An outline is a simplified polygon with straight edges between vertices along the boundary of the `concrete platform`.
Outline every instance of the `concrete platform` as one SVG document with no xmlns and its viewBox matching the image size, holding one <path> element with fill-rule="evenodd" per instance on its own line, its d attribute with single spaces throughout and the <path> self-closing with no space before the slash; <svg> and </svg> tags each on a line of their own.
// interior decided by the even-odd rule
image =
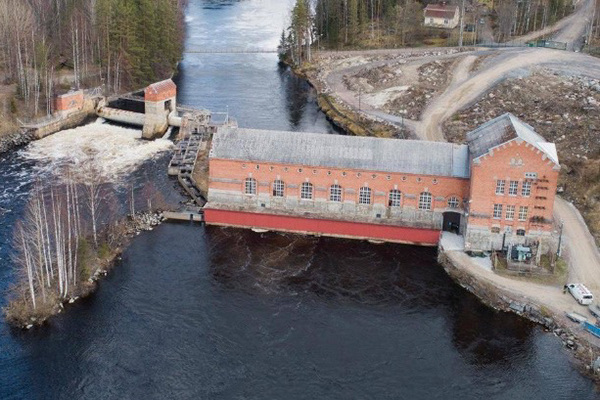
<svg viewBox="0 0 600 400">
<path fill-rule="evenodd" d="M 167 211 L 162 214 L 168 220 L 188 221 L 195 222 L 204 222 L 204 215 L 200 213 L 192 211 L 187 211 L 173 212 Z"/>
</svg>

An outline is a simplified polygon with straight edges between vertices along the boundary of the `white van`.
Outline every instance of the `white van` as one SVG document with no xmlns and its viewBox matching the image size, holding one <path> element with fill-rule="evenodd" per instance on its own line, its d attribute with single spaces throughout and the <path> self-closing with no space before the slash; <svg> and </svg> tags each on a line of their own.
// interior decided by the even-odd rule
<svg viewBox="0 0 600 400">
<path fill-rule="evenodd" d="M 593 303 L 593 296 L 587 287 L 580 283 L 570 283 L 566 285 L 568 289 L 572 296 L 576 299 L 579 304 L 584 305 L 588 305 Z"/>
</svg>

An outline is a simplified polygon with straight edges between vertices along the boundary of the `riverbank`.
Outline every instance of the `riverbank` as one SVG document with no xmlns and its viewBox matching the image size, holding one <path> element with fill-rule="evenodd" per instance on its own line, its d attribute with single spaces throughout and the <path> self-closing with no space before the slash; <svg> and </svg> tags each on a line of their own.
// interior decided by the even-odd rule
<svg viewBox="0 0 600 400">
<path fill-rule="evenodd" d="M 96 254 L 90 261 L 91 265 L 86 268 L 88 277 L 83 276 L 68 298 L 49 298 L 42 304 L 35 308 L 32 308 L 28 298 L 22 294 L 28 290 L 26 283 L 19 284 L 12 289 L 13 297 L 2 311 L 10 325 L 16 328 L 27 329 L 44 325 L 50 319 L 64 310 L 66 304 L 71 304 L 78 300 L 94 293 L 98 286 L 98 281 L 109 273 L 128 246 L 133 238 L 144 231 L 149 231 L 153 229 L 164 221 L 162 211 L 136 213 L 133 218 L 127 217 L 122 219 L 103 232 L 98 236 L 108 236 L 113 245 L 101 245 Z M 78 253 L 85 253 L 79 249 Z"/>
<path fill-rule="evenodd" d="M 13 132 L 0 136 L 0 154 L 10 151 L 20 146 L 26 145 L 33 141 L 43 138 L 63 130 L 70 129 L 89 123 L 96 118 L 95 109 L 95 104 L 93 101 L 90 105 L 79 111 L 65 115 L 58 115 L 49 119 L 42 119 L 38 122 L 33 122 L 30 124 L 22 126 Z"/>
<path fill-rule="evenodd" d="M 566 317 L 565 312 L 575 310 L 581 314 L 589 315 L 585 307 L 577 305 L 570 295 L 562 293 L 560 288 L 520 281 L 516 281 L 497 275 L 492 271 L 474 261 L 460 249 L 451 247 L 450 241 L 446 241 L 442 238 L 438 251 L 438 261 L 443 267 L 447 274 L 459 285 L 479 298 L 481 302 L 498 311 L 514 313 L 533 322 L 544 326 L 547 332 L 553 332 L 561 341 L 578 370 L 596 382 L 600 382 L 600 371 L 594 371 L 592 365 L 600 356 L 600 340 L 571 321 Z M 551 297 L 558 301 L 551 302 L 545 301 L 543 297 L 547 299 Z"/>
<path fill-rule="evenodd" d="M 316 91 L 318 109 L 324 113 L 328 121 L 338 128 L 349 134 L 357 136 L 372 136 L 386 138 L 409 138 L 409 131 L 401 127 L 364 114 L 355 112 L 337 100 L 324 86 L 319 77 L 319 70 L 316 64 L 306 64 L 300 67 L 281 62 L 281 64 L 289 67 L 294 74 L 299 77 L 306 80 L 312 88 Z"/>
<path fill-rule="evenodd" d="M 24 129 L 17 128 L 14 132 L 6 134 L 0 137 L 0 154 L 10 151 L 20 146 L 26 145 L 35 139 L 34 135 L 30 132 Z"/>
</svg>

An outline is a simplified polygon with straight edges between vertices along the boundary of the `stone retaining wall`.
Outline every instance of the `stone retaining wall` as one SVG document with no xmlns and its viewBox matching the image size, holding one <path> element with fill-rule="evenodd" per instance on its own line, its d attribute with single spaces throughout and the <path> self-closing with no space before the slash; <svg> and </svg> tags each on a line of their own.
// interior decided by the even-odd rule
<svg viewBox="0 0 600 400">
<path fill-rule="evenodd" d="M 455 282 L 479 298 L 481 302 L 496 310 L 515 313 L 536 323 L 543 325 L 548 331 L 552 331 L 562 342 L 565 347 L 571 351 L 571 355 L 576 366 L 583 374 L 588 376 L 596 382 L 600 382 L 600 370 L 594 372 L 589 360 L 597 360 L 600 356 L 600 348 L 592 343 L 583 336 L 576 333 L 569 329 L 572 325 L 566 317 L 561 315 L 553 315 L 550 310 L 541 305 L 536 304 L 525 298 L 478 279 L 458 265 L 447 255 L 443 248 L 438 247 L 438 262 Z"/>
</svg>

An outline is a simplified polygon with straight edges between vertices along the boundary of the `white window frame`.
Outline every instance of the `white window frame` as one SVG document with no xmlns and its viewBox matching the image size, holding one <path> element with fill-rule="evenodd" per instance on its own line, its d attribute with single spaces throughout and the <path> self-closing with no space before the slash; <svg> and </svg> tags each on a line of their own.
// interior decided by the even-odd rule
<svg viewBox="0 0 600 400">
<path fill-rule="evenodd" d="M 427 192 L 421 192 L 419 198 L 419 202 L 418 204 L 419 210 L 430 211 L 432 208 L 432 197 L 431 193 Z"/>
<path fill-rule="evenodd" d="M 273 182 L 272 193 L 273 197 L 284 197 L 285 193 L 285 185 L 284 181 L 278 179 Z"/>
<path fill-rule="evenodd" d="M 391 207 L 399 207 L 401 206 L 402 194 L 400 190 L 396 189 L 393 189 L 389 191 L 388 200 L 388 206 Z"/>
<path fill-rule="evenodd" d="M 505 191 L 505 185 L 506 181 L 501 179 L 497 179 L 499 180 L 496 180 L 496 187 L 495 194 L 498 195 L 504 195 Z"/>
<path fill-rule="evenodd" d="M 509 196 L 517 196 L 518 194 L 518 189 L 519 183 L 520 182 L 511 180 L 510 182 L 509 180 L 509 188 L 508 192 Z"/>
<path fill-rule="evenodd" d="M 526 206 L 520 206 L 519 209 L 519 213 L 518 217 L 519 221 L 526 221 L 527 219 L 528 211 L 528 207 Z"/>
<path fill-rule="evenodd" d="M 505 219 L 508 220 L 513 220 L 514 218 L 516 206 L 514 205 L 507 205 L 506 208 Z"/>
<path fill-rule="evenodd" d="M 329 193 L 329 200 L 332 202 L 342 202 L 342 187 L 338 184 L 334 184 L 330 186 Z"/>
<path fill-rule="evenodd" d="M 494 204 L 493 209 L 493 218 L 496 219 L 500 219 L 502 218 L 502 214 L 503 206 L 502 204 Z"/>
<path fill-rule="evenodd" d="M 456 209 L 459 208 L 460 204 L 460 199 L 456 196 L 452 196 L 448 199 L 447 203 L 448 207 L 452 209 Z"/>
<path fill-rule="evenodd" d="M 517 236 L 524 236 L 526 235 L 526 231 L 527 230 L 519 228 L 521 229 L 517 229 L 515 233 Z M 520 232 L 524 233 L 521 235 Z"/>
<path fill-rule="evenodd" d="M 364 186 L 359 189 L 359 204 L 364 205 L 370 205 L 372 201 L 372 189 L 366 186 Z"/>
<path fill-rule="evenodd" d="M 244 193 L 247 195 L 252 196 L 257 194 L 257 183 L 256 179 L 252 178 L 246 178 L 244 184 Z"/>
<path fill-rule="evenodd" d="M 521 195 L 524 197 L 528 197 L 532 194 L 531 193 L 532 182 L 528 181 L 524 181 L 522 184 L 521 191 Z"/>
<path fill-rule="evenodd" d="M 313 185 L 309 182 L 303 182 L 301 186 L 301 190 L 300 197 L 303 200 L 312 200 L 313 198 Z"/>
</svg>

